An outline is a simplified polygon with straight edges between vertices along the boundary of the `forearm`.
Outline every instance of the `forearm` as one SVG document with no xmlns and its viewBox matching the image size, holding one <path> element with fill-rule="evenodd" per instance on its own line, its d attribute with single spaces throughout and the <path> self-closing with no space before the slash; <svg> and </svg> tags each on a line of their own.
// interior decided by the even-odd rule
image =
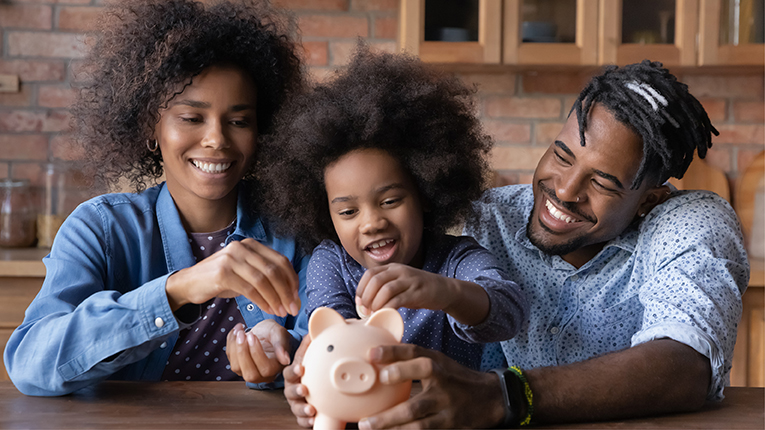
<svg viewBox="0 0 765 430">
<path fill-rule="evenodd" d="M 449 304 L 443 310 L 459 322 L 466 325 L 477 325 L 484 321 L 488 315 L 490 308 L 490 303 L 488 295 L 485 290 L 475 283 L 452 278 L 447 278 L 452 299 Z"/>
<path fill-rule="evenodd" d="M 593 421 L 652 415 L 669 412 L 695 410 L 703 406 L 710 383 L 711 373 L 709 360 L 688 346 L 668 339 L 662 339 L 648 342 L 626 350 L 566 366 L 541 368 L 525 371 L 533 393 L 534 422 L 547 422 Z"/>
</svg>

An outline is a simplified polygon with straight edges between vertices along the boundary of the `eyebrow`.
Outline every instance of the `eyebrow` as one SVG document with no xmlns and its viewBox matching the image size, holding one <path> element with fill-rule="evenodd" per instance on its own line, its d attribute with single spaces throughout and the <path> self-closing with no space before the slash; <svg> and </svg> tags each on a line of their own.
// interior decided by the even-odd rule
<svg viewBox="0 0 765 430">
<path fill-rule="evenodd" d="M 614 183 L 618 188 L 623 190 L 624 187 L 620 180 L 615 176 L 607 173 L 600 170 L 594 169 L 594 173 L 599 176 Z M 570 149 L 564 142 L 555 139 L 554 144 L 563 151 L 567 153 L 571 158 L 576 159 L 576 157 Z"/>
<path fill-rule="evenodd" d="M 381 187 L 375 190 L 376 194 L 382 194 L 393 189 L 405 188 L 403 184 L 399 183 L 393 183 L 388 185 Z M 340 196 L 342 197 L 337 197 L 332 200 L 330 204 L 340 203 L 357 200 L 359 198 L 356 196 Z"/>
<path fill-rule="evenodd" d="M 171 106 L 180 105 L 184 105 L 189 106 L 194 108 L 205 109 L 210 108 L 211 104 L 207 102 L 198 101 L 192 100 L 179 100 L 172 103 L 171 102 Z M 238 105 L 234 105 L 229 109 L 233 112 L 237 112 L 250 109 L 255 109 L 255 106 L 250 104 L 240 104 Z"/>
</svg>

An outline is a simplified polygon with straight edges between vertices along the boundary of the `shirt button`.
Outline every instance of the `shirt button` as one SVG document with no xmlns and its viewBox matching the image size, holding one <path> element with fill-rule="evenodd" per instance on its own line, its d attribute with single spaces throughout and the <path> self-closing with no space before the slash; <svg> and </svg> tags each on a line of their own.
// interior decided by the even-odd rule
<svg viewBox="0 0 765 430">
<path fill-rule="evenodd" d="M 159 317 L 157 317 L 154 322 L 156 327 L 158 328 L 162 328 L 163 327 L 165 323 L 163 319 Z"/>
<path fill-rule="evenodd" d="M 576 275 L 571 276 L 571 280 L 575 282 L 579 279 L 579 276 L 575 274 Z"/>
<path fill-rule="evenodd" d="M 246 306 L 247 311 L 248 311 L 252 312 L 254 309 L 255 308 L 253 304 L 251 303 Z"/>
<path fill-rule="evenodd" d="M 163 342 L 160 346 L 160 348 L 164 349 L 165 348 L 167 347 L 167 343 L 165 342 Z"/>
<path fill-rule="evenodd" d="M 550 332 L 555 335 L 556 334 L 558 334 L 560 330 L 558 327 L 555 327 L 551 328 Z"/>
</svg>

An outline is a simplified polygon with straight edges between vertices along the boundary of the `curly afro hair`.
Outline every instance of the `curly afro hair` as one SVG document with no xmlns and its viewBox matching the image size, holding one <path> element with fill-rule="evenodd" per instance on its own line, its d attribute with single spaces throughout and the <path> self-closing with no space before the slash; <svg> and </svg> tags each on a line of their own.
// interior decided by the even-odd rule
<svg viewBox="0 0 765 430">
<path fill-rule="evenodd" d="M 260 136 L 271 131 L 274 115 L 290 95 L 302 91 L 305 85 L 302 64 L 295 52 L 296 47 L 290 35 L 295 32 L 291 20 L 274 10 L 267 1 L 208 2 L 204 3 L 188 0 L 119 0 L 112 3 L 105 10 L 95 35 L 95 41 L 84 63 L 85 76 L 72 111 L 75 140 L 88 155 L 84 168 L 103 186 L 112 186 L 122 179 L 127 179 L 136 191 L 144 190 L 148 181 L 156 182 L 163 172 L 161 154 L 149 152 L 147 144 L 159 119 L 160 111 L 173 97 L 183 91 L 203 69 L 215 64 L 230 64 L 240 68 L 252 78 L 257 88 L 257 122 Z"/>
<path fill-rule="evenodd" d="M 350 64 L 327 83 L 317 85 L 312 91 L 294 99 L 277 120 L 278 132 L 262 142 L 256 171 L 264 193 L 261 205 L 281 232 L 299 238 L 305 249 L 311 249 L 325 239 L 338 240 L 330 215 L 324 181 L 325 168 L 349 152 L 365 148 L 384 150 L 398 160 L 413 179 L 425 208 L 424 223 L 426 232 L 441 233 L 463 222 L 472 213 L 471 201 L 479 198 L 486 187 L 488 175 L 487 156 L 492 144 L 475 115 L 473 89 L 467 88 L 457 77 L 444 75 L 424 65 L 415 57 L 403 54 L 372 53 L 364 43 L 359 43 Z"/>
</svg>

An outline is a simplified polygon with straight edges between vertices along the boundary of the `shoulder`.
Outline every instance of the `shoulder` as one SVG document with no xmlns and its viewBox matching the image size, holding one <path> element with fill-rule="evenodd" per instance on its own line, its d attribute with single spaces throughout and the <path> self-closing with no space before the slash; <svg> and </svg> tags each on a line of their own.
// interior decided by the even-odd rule
<svg viewBox="0 0 765 430">
<path fill-rule="evenodd" d="M 735 229 L 740 229 L 736 213 L 727 201 L 716 194 L 708 191 L 693 190 L 695 191 L 675 191 L 667 201 L 655 207 L 641 224 L 640 228 L 641 234 L 648 233 L 657 229 L 663 230 L 667 228 L 685 226 L 697 230 L 704 227 L 713 227 L 725 225 Z"/>
<path fill-rule="evenodd" d="M 478 207 L 491 206 L 523 206 L 533 203 L 533 198 L 532 187 L 528 184 L 521 184 L 519 185 L 510 185 L 491 189 L 485 192 L 482 197 L 477 203 Z"/>
<path fill-rule="evenodd" d="M 344 257 L 346 253 L 342 246 L 330 240 L 324 240 L 312 250 L 311 259 L 309 265 L 312 267 L 325 266 L 329 264 L 335 264 L 341 261 Z"/>
<path fill-rule="evenodd" d="M 512 185 L 488 190 L 479 201 L 475 202 L 476 218 L 467 221 L 465 230 L 466 234 L 479 238 L 479 242 L 483 243 L 481 237 L 488 235 L 493 235 L 499 231 L 500 236 L 511 235 L 525 226 L 534 203 L 532 185 Z"/>
<path fill-rule="evenodd" d="M 80 205 L 83 210 L 114 211 L 137 211 L 141 213 L 155 210 L 156 203 L 162 186 L 156 186 L 139 193 L 115 193 L 105 194 L 94 197 Z"/>
</svg>

